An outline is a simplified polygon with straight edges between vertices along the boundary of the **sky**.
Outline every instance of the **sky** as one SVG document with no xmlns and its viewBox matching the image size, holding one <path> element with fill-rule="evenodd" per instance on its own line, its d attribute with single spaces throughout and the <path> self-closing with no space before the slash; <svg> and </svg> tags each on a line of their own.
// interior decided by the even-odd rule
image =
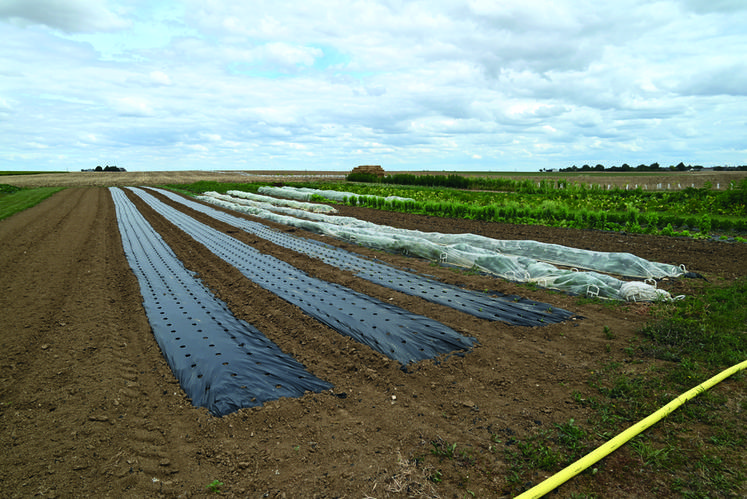
<svg viewBox="0 0 747 499">
<path fill-rule="evenodd" d="M 388 171 L 534 171 L 578 165 L 690 164 L 707 166 L 747 164 L 747 7 L 745 0 L 411 0 L 268 0 L 0 0 L 0 170 L 72 171 L 115 164 L 130 171 L 163 170 L 349 170 L 358 165 L 378 164 Z"/>
</svg>

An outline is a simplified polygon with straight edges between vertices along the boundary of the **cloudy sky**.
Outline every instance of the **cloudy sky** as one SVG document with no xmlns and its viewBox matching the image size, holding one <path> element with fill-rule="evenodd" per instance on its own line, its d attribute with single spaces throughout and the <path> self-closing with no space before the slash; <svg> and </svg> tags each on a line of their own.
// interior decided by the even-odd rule
<svg viewBox="0 0 747 499">
<path fill-rule="evenodd" d="M 130 170 L 310 169 L 347 170 L 359 164 L 381 164 L 387 170 L 532 171 L 576 165 L 662 164 L 747 165 L 747 3 L 743 0 L 410 0 L 267 0 L 0 0 L 0 170 L 76 170 L 114 163 Z"/>
</svg>

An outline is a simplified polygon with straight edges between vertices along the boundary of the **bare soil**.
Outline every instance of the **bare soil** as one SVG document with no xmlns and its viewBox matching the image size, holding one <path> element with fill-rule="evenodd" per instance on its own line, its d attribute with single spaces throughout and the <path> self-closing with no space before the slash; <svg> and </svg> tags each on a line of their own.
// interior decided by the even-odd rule
<svg viewBox="0 0 747 499">
<path fill-rule="evenodd" d="M 380 287 L 177 206 L 199 219 L 316 276 L 342 284 L 439 321 L 480 341 L 474 351 L 439 362 L 422 362 L 407 369 L 324 326 L 251 282 L 137 200 L 137 205 L 182 260 L 242 319 L 250 322 L 319 377 L 334 383 L 333 391 L 280 400 L 218 418 L 190 404 L 169 369 L 151 333 L 136 280 L 125 260 L 111 197 L 105 187 L 67 188 L 36 206 L 0 222 L 0 479 L 5 497 L 201 497 L 211 495 L 206 486 L 217 479 L 225 497 L 464 497 L 468 490 L 478 497 L 507 497 L 516 492 L 507 483 L 503 449 L 513 439 L 573 418 L 581 423 L 589 415 L 571 399 L 573 390 L 586 391 L 589 373 L 610 360 L 626 362 L 625 348 L 650 315 L 646 303 L 609 306 L 432 265 L 427 262 L 326 241 L 470 289 L 516 294 L 572 311 L 579 317 L 562 324 L 528 328 L 486 321 Z M 747 245 L 716 242 L 432 218 L 343 206 L 342 214 L 394 226 L 444 232 L 469 232 L 497 238 L 538 240 L 597 250 L 630 252 L 655 261 L 684 265 L 717 284 L 747 274 Z M 630 483 L 625 472 L 631 464 L 613 456 L 600 466 L 603 497 L 656 497 L 654 483 Z M 478 462 L 468 468 L 455 461 L 440 462 L 431 455 L 432 441 L 454 443 Z M 674 294 L 693 292 L 693 281 L 684 279 L 660 283 Z M 579 488 L 575 478 L 560 488 L 563 498 Z M 439 484 L 425 478 L 437 468 L 442 474 Z M 605 326 L 615 333 L 612 339 L 603 334 Z"/>
</svg>

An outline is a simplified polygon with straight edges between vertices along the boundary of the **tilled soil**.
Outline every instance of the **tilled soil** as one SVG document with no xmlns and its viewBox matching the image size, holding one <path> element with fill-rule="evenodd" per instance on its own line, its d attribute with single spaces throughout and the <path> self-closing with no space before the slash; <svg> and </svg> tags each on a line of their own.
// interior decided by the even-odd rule
<svg viewBox="0 0 747 499">
<path fill-rule="evenodd" d="M 588 374 L 610 360 L 626 362 L 625 348 L 648 317 L 648 304 L 609 306 L 433 265 L 427 262 L 326 241 L 466 288 L 523 296 L 574 312 L 577 317 L 562 324 L 528 328 L 486 321 L 375 285 L 167 201 L 195 218 L 323 279 L 333 281 L 439 321 L 479 341 L 479 345 L 466 355 L 419 363 L 406 368 L 320 324 L 280 298 L 260 288 L 129 194 L 132 200 L 185 264 L 240 318 L 250 322 L 315 375 L 334 384 L 332 391 L 275 401 L 220 418 L 190 404 L 169 369 L 151 333 L 136 280 L 125 259 L 109 190 L 98 187 L 65 189 L 35 207 L 0 222 L 0 477 L 5 496 L 190 497 L 209 495 L 208 484 L 219 479 L 221 494 L 230 497 L 462 497 L 468 490 L 478 497 L 504 497 L 516 492 L 507 485 L 503 449 L 514 438 L 569 420 L 584 421 L 587 413 L 571 399 L 573 390 L 586 391 Z M 341 214 L 399 227 L 442 232 L 470 232 L 496 238 L 537 240 L 602 251 L 627 251 L 654 261 L 683 265 L 715 282 L 746 275 L 747 245 L 716 242 L 432 218 L 341 206 Z M 606 493 L 616 496 L 653 496 L 644 484 L 630 485 L 623 474 L 601 469 Z M 480 463 L 463 470 L 457 462 L 440 463 L 431 456 L 434 442 L 455 443 Z M 674 294 L 693 292 L 692 282 L 685 279 L 660 283 Z M 437 481 L 425 478 L 438 467 L 441 474 Z M 575 490 L 573 480 L 561 489 L 565 495 Z M 321 238 L 276 225 L 299 236 Z M 615 336 L 604 335 L 605 325 Z"/>
</svg>

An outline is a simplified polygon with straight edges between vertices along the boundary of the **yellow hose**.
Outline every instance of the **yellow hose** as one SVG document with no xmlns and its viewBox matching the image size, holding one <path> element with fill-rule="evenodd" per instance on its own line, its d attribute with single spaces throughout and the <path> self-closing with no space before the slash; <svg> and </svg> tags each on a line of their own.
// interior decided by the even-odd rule
<svg viewBox="0 0 747 499">
<path fill-rule="evenodd" d="M 718 383 L 737 372 L 747 368 L 747 360 L 729 368 L 681 395 L 657 411 L 626 430 L 585 456 L 536 486 L 516 497 L 518 499 L 540 498 L 608 455 L 631 439 L 671 413 L 686 402 L 709 389 Z"/>
</svg>

